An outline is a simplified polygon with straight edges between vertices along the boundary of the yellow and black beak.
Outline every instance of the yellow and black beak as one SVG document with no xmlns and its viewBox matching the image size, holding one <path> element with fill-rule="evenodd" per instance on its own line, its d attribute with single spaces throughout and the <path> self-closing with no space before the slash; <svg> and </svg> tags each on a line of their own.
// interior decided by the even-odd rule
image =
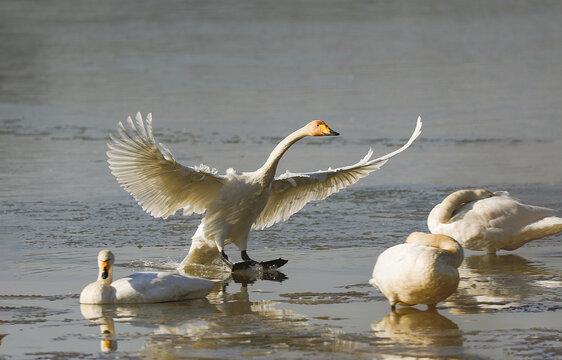
<svg viewBox="0 0 562 360">
<path fill-rule="evenodd" d="M 339 134 L 339 133 L 331 129 L 328 125 L 324 124 L 322 124 L 320 125 L 323 136 L 338 136 Z"/>
<path fill-rule="evenodd" d="M 102 273 L 101 275 L 102 279 L 107 279 L 108 275 L 109 266 L 110 266 L 108 261 L 102 261 L 101 263 Z"/>
</svg>

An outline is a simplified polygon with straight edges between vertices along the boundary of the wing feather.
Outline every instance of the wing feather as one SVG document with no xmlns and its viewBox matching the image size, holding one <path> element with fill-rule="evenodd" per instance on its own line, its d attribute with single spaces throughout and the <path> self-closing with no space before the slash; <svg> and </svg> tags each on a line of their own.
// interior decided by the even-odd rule
<svg viewBox="0 0 562 360">
<path fill-rule="evenodd" d="M 157 147 L 152 130 L 152 117 L 149 113 L 144 122 L 139 112 L 136 116 L 136 126 L 130 116 L 127 120 L 129 132 L 120 121 L 118 125 L 118 135 L 110 134 L 111 141 L 107 144 L 109 149 L 107 153 L 108 157 L 109 168 L 118 181 L 137 201 L 142 208 L 153 216 L 166 218 L 180 209 L 184 208 L 184 215 L 188 215 L 194 212 L 203 213 L 211 201 L 215 199 L 226 181 L 225 177 L 217 175 L 215 170 L 203 165 L 196 167 L 183 166 L 175 161 L 170 151 L 161 145 Z"/>
<path fill-rule="evenodd" d="M 419 116 L 416 127 L 407 143 L 397 150 L 376 159 L 370 160 L 373 153 L 371 148 L 366 156 L 354 165 L 310 173 L 293 173 L 287 172 L 276 178 L 273 182 L 269 199 L 264 209 L 253 224 L 253 229 L 263 229 L 281 221 L 287 220 L 291 215 L 299 211 L 310 201 L 321 200 L 342 189 L 355 183 L 360 179 L 379 169 L 391 158 L 407 149 L 421 133 L 422 122 Z"/>
</svg>

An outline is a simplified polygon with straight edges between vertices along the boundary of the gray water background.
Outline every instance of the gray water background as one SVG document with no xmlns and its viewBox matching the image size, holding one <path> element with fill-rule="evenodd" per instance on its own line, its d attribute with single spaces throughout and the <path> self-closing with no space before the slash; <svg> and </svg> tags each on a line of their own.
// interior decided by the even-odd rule
<svg viewBox="0 0 562 360">
<path fill-rule="evenodd" d="M 116 249 L 122 270 L 171 268 L 184 257 L 200 217 L 174 216 L 166 221 L 150 218 L 119 186 L 107 168 L 105 151 L 109 133 L 130 114 L 153 112 L 156 139 L 170 147 L 177 160 L 186 165 L 206 164 L 224 172 L 229 166 L 244 172 L 258 168 L 279 140 L 312 119 L 322 119 L 342 135 L 337 138 L 304 139 L 292 147 L 280 163 L 279 171 L 312 171 L 356 163 L 371 146 L 378 156 L 398 148 L 410 135 L 418 115 L 424 120 L 423 133 L 411 148 L 356 185 L 321 202 L 310 204 L 287 222 L 251 234 L 250 252 L 262 258 L 286 256 L 289 279 L 281 284 L 262 282 L 249 288 L 252 307 L 264 300 L 277 302 L 317 284 L 315 296 L 334 287 L 360 284 L 361 293 L 336 309 L 320 303 L 297 310 L 307 322 L 342 330 L 343 336 L 311 331 L 311 338 L 330 343 L 333 356 L 381 353 L 368 325 L 388 313 L 387 304 L 376 290 L 364 285 L 379 252 L 403 240 L 410 231 L 426 230 L 425 219 L 430 209 L 451 191 L 464 187 L 506 190 L 527 202 L 562 210 L 562 3 L 555 1 L 393 1 L 285 1 L 281 2 L 225 1 L 0 1 L 0 258 L 6 267 L 0 276 L 3 315 L 1 356 L 17 358 L 44 356 L 97 356 L 95 341 L 82 334 L 90 329 L 78 310 L 76 295 L 94 277 L 95 255 L 103 246 Z M 532 243 L 506 260 L 500 283 L 508 286 L 515 274 L 523 274 L 515 290 L 527 294 L 498 301 L 524 309 L 537 301 L 546 305 L 531 314 L 547 330 L 530 351 L 542 357 L 552 334 L 560 334 L 560 327 L 547 322 L 560 320 L 560 252 L 558 235 Z M 466 342 L 452 347 L 455 355 L 493 357 L 520 350 L 508 340 L 522 336 L 518 329 L 504 334 L 495 327 L 499 319 L 470 318 L 472 329 L 459 324 Z M 293 339 L 286 348 L 271 350 L 265 343 L 255 347 L 253 356 L 325 356 L 326 348 L 312 346 L 311 354 L 303 343 Z M 529 316 L 496 313 L 509 329 L 531 328 Z M 228 353 L 235 344 L 228 343 L 222 348 L 200 352 L 203 357 L 243 356 L 244 351 Z M 130 334 L 118 355 L 137 356 L 142 345 Z M 471 332 L 487 328 L 501 345 L 489 347 Z M 403 345 L 384 349 L 392 355 L 408 356 L 421 350 Z M 426 348 L 428 356 L 448 354 L 450 345 Z M 532 287 L 525 277 L 537 275 L 548 288 Z M 473 315 L 488 307 L 481 298 L 474 303 Z M 47 339 L 34 348 L 25 341 L 31 337 Z M 450 304 L 444 314 L 459 323 Z M 233 325 L 248 320 L 226 315 Z M 237 333 L 236 327 L 223 326 L 225 334 Z M 181 347 L 193 351 L 195 344 L 180 342 Z M 159 342 L 168 351 L 178 344 L 173 343 Z M 212 304 L 229 304 L 215 295 Z M 259 323 L 248 332 L 264 332 Z M 338 321 L 327 319 L 325 313 L 335 313 Z M 343 340 L 358 345 L 345 348 Z"/>
</svg>

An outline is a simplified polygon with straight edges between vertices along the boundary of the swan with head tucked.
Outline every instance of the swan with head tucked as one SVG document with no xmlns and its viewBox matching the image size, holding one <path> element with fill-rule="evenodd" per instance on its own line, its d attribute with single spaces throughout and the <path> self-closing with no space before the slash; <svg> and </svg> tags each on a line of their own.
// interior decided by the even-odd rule
<svg viewBox="0 0 562 360">
<path fill-rule="evenodd" d="M 308 136 L 333 136 L 340 135 L 320 120 L 312 121 L 284 138 L 272 151 L 262 167 L 255 171 L 240 173 L 228 168 L 225 175 L 218 175 L 215 170 L 203 165 L 196 167 L 183 166 L 176 162 L 169 150 L 162 146 L 158 147 L 153 136 L 151 113 L 144 122 L 141 115 L 137 113 L 136 124 L 128 117 L 129 132 L 119 123 L 119 136 L 110 135 L 113 141 L 109 143 L 108 160 L 110 169 L 119 182 L 151 216 L 165 218 L 183 208 L 183 215 L 207 212 L 193 237 L 189 252 L 180 266 L 209 263 L 219 255 L 232 269 L 233 265 L 224 251 L 225 244 L 234 243 L 239 248 L 243 260 L 249 264 L 257 263 L 247 255 L 248 236 L 251 229 L 264 229 L 280 221 L 286 220 L 305 206 L 310 201 L 321 200 L 377 170 L 392 157 L 408 148 L 421 132 L 422 123 L 419 117 L 414 132 L 407 143 L 400 149 L 371 161 L 372 150 L 359 162 L 351 166 L 308 173 L 285 173 L 275 178 L 278 163 L 285 152 L 297 141 Z"/>
<path fill-rule="evenodd" d="M 425 304 L 432 307 L 452 294 L 457 288 L 459 281 L 459 273 L 457 269 L 461 264 L 464 258 L 462 246 L 449 236 L 414 232 L 408 236 L 405 243 L 397 245 L 387 249 L 378 256 L 373 272 L 370 284 L 378 288 L 388 300 L 393 310 L 397 305 L 410 306 L 418 304 Z"/>
<path fill-rule="evenodd" d="M 136 273 L 112 282 L 114 259 L 113 253 L 108 250 L 101 250 L 98 255 L 99 274 L 97 281 L 91 283 L 84 288 L 80 295 L 80 304 L 100 304 L 153 303 L 177 301 L 191 299 L 202 298 L 206 296 L 214 286 L 215 282 L 210 280 L 166 272 L 146 272 Z"/>
<path fill-rule="evenodd" d="M 428 227 L 431 232 L 437 234 L 445 234 L 454 238 L 464 247 L 471 250 L 478 250 L 493 254 L 498 250 L 515 250 L 530 241 L 557 233 L 562 231 L 562 218 L 560 212 L 547 208 L 525 204 L 503 192 L 494 193 L 480 188 L 479 190 L 460 190 L 453 193 L 448 196 L 431 210 L 427 220 Z"/>
</svg>

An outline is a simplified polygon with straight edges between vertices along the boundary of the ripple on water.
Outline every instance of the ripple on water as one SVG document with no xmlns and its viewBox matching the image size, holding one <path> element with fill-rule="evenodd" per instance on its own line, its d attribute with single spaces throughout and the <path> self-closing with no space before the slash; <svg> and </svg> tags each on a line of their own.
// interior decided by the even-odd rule
<svg viewBox="0 0 562 360">
<path fill-rule="evenodd" d="M 381 296 L 375 296 L 370 292 L 346 291 L 348 292 L 324 292 L 320 293 L 312 292 L 284 293 L 278 295 L 287 300 L 281 300 L 289 303 L 305 305 L 332 304 L 336 304 L 356 302 L 364 302 L 385 299 Z"/>
<path fill-rule="evenodd" d="M 0 314 L 2 314 L 2 320 L 0 320 L 0 324 L 8 325 L 27 324 L 32 324 L 49 322 L 52 317 L 69 313 L 72 311 L 67 309 L 64 310 L 56 307 L 52 308 L 48 308 L 43 306 L 26 305 L 14 306 L 7 305 L 5 306 L 0 306 Z M 15 304 L 30 303 L 24 300 L 31 300 L 42 305 L 46 304 L 44 300 L 51 302 L 67 298 L 74 298 L 74 296 L 49 296 L 27 295 L 0 295 L 0 301 L 11 300 L 10 304 Z"/>
</svg>

